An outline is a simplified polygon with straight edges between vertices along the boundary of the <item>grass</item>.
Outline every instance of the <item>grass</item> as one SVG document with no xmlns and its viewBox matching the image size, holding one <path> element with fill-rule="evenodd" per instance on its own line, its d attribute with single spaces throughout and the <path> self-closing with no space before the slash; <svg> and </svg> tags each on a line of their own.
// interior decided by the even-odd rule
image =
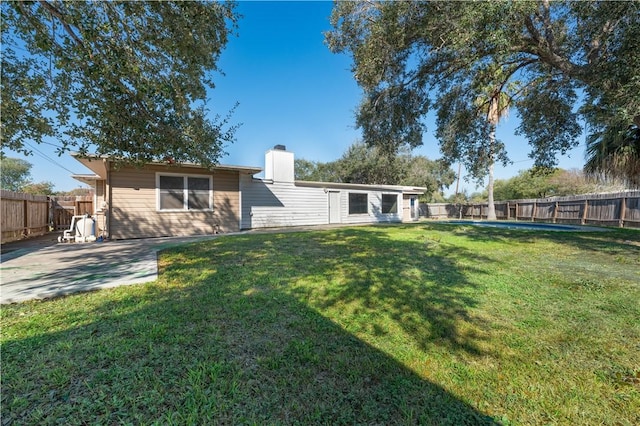
<svg viewBox="0 0 640 426">
<path fill-rule="evenodd" d="M 585 424 L 640 425 L 640 232 L 631 230 L 573 233 L 498 229 L 423 223 L 412 225 L 343 228 L 325 231 L 228 236 L 168 250 L 160 256 L 161 274 L 157 282 L 2 307 L 2 424 Z"/>
</svg>

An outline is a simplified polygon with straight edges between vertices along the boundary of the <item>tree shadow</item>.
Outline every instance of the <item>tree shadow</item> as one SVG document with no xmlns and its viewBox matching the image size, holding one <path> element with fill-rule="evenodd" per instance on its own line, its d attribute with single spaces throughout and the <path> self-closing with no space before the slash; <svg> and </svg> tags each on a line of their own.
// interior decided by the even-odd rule
<svg viewBox="0 0 640 426">
<path fill-rule="evenodd" d="M 412 243 L 394 240 L 380 227 L 319 232 L 234 236 L 232 245 L 224 238 L 171 249 L 169 263 L 161 262 L 161 278 L 155 283 L 137 287 L 135 293 L 118 289 L 108 299 L 95 294 L 9 307 L 25 314 L 57 315 L 57 303 L 65 303 L 67 313 L 54 320 L 51 329 L 37 329 L 20 339 L 4 338 L 2 416 L 16 424 L 61 421 L 71 424 L 106 423 L 313 424 L 493 424 L 497 422 L 437 384 L 419 376 L 386 353 L 359 338 L 343 324 L 318 312 L 355 302 L 371 316 L 380 308 L 422 347 L 442 343 L 475 355 L 481 352 L 475 342 L 482 337 L 467 335 L 459 329 L 460 321 L 477 322 L 470 311 L 476 302 L 465 290 L 473 287 L 458 264 L 429 252 L 440 242 L 417 239 Z M 440 253 L 448 251 L 473 263 L 484 261 L 483 256 L 453 247 L 438 247 Z M 317 294 L 296 284 L 302 279 L 318 280 Z M 341 280 L 335 293 L 323 286 L 323 280 Z M 7 320 L 22 314 L 14 311 Z M 259 263 L 261 271 L 251 267 Z"/>
<path fill-rule="evenodd" d="M 533 244 L 541 240 L 545 240 L 568 246 L 577 247 L 583 250 L 598 252 L 604 252 L 616 255 L 628 254 L 630 252 L 640 251 L 640 229 L 598 228 L 591 230 L 587 227 L 576 231 L 557 231 L 541 229 L 532 230 L 526 229 L 516 229 L 489 227 L 482 227 L 460 224 L 434 223 L 425 226 L 434 230 L 440 229 L 448 231 L 455 235 L 463 236 L 474 241 L 491 242 L 498 241 L 507 242 L 515 240 Z"/>
<path fill-rule="evenodd" d="M 299 300 L 312 301 L 312 305 L 322 310 L 333 309 L 341 310 L 356 306 L 349 314 L 363 319 L 360 324 L 352 324 L 354 330 L 361 326 L 380 335 L 394 332 L 384 323 L 389 319 L 422 349 L 437 345 L 462 350 L 471 355 L 483 355 L 486 350 L 482 348 L 484 321 L 470 313 L 477 303 L 472 294 L 476 285 L 468 280 L 467 273 L 486 273 L 482 267 L 490 260 L 484 255 L 446 244 L 418 232 L 412 241 L 391 239 L 383 226 L 362 228 L 346 228 L 327 233 L 312 233 L 306 237 L 306 246 L 316 247 L 313 264 L 299 262 L 294 259 L 286 259 L 303 278 L 307 273 L 321 277 L 317 287 L 293 287 L 292 291 Z M 278 253 L 273 253 L 274 258 L 269 261 L 286 269 L 287 263 L 278 260 Z M 410 233 L 414 225 L 401 225 Z M 464 266 L 457 264 L 457 259 L 464 259 Z"/>
</svg>

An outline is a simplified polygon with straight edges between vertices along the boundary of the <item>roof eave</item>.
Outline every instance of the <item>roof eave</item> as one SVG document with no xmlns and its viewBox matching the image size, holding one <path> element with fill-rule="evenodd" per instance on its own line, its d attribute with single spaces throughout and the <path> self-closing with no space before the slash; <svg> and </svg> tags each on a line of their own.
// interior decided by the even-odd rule
<svg viewBox="0 0 640 426">
<path fill-rule="evenodd" d="M 294 182 L 296 186 L 305 186 L 310 187 L 344 189 L 376 190 L 402 192 L 403 194 L 416 195 L 420 195 L 426 192 L 427 188 L 421 187 L 410 187 L 395 185 L 378 185 L 366 184 L 344 183 L 321 182 L 317 181 L 305 181 L 297 180 Z"/>
<path fill-rule="evenodd" d="M 96 155 L 86 155 L 75 152 L 70 154 L 79 162 L 102 178 L 106 180 L 107 170 L 107 163 L 114 161 L 114 157 L 105 155 L 100 156 Z M 238 171 L 238 172 L 253 175 L 262 172 L 262 167 L 241 166 L 220 164 L 213 167 L 213 170 Z M 202 166 L 194 163 L 180 163 L 176 164 L 182 167 L 203 168 Z M 153 165 L 168 166 L 168 164 L 164 162 L 149 162 L 148 165 Z"/>
</svg>

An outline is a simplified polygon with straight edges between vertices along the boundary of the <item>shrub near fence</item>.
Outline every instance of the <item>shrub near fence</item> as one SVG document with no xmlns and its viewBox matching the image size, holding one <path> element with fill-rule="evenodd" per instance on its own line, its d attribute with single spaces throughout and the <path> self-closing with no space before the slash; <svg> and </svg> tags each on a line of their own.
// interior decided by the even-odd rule
<svg viewBox="0 0 640 426">
<path fill-rule="evenodd" d="M 612 226 L 640 228 L 640 191 L 627 191 L 627 192 L 604 194 L 591 194 L 587 195 L 538 199 L 514 200 L 495 203 L 496 215 L 497 219 L 506 220 L 519 220 L 574 224 L 590 224 Z M 427 218 L 450 218 L 483 219 L 487 217 L 488 203 L 476 203 L 463 205 L 455 204 L 434 203 L 421 205 L 421 210 Z"/>
<path fill-rule="evenodd" d="M 42 235 L 48 232 L 49 222 L 49 198 L 46 196 L 32 195 L 4 190 L 0 190 L 0 208 L 1 212 L 0 227 L 1 231 L 0 242 L 4 243 L 19 240 L 26 237 Z"/>
</svg>

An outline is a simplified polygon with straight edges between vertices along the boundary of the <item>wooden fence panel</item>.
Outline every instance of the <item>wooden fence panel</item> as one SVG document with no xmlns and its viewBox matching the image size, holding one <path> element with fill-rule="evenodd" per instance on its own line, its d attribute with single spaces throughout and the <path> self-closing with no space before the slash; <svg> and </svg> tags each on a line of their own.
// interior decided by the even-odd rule
<svg viewBox="0 0 640 426">
<path fill-rule="evenodd" d="M 494 203 L 496 216 L 497 218 L 506 219 L 508 216 L 509 211 L 508 208 L 508 203 L 506 202 L 496 202 L 498 203 Z"/>
<path fill-rule="evenodd" d="M 531 219 L 534 213 L 534 209 L 535 203 L 533 202 L 520 201 L 517 204 L 515 219 L 517 220 L 524 219 Z"/>
<path fill-rule="evenodd" d="M 462 216 L 466 218 L 481 218 L 482 211 L 480 205 L 476 204 L 471 204 L 473 205 L 467 205 L 463 206 L 462 211 L 463 211 Z"/>
<path fill-rule="evenodd" d="M 451 204 L 443 203 L 431 203 L 429 204 L 421 203 L 419 207 L 422 216 L 436 219 L 437 218 L 446 218 L 452 216 L 454 212 L 451 212 L 447 209 L 455 208 L 457 209 L 455 205 Z"/>
<path fill-rule="evenodd" d="M 625 198 L 625 214 L 622 226 L 635 227 L 640 228 L 640 196 L 635 198 Z"/>
<path fill-rule="evenodd" d="M 1 231 L 0 242 L 4 243 L 18 240 L 32 236 L 43 235 L 48 232 L 49 226 L 49 200 L 47 196 L 40 196 L 3 190 L 0 193 L 0 209 L 1 213 L 0 226 Z"/>
<path fill-rule="evenodd" d="M 620 218 L 622 199 L 596 199 L 592 200 L 588 200 L 585 202 L 587 211 L 585 217 L 585 223 L 592 223 L 608 225 L 614 224 L 618 224 Z"/>
<path fill-rule="evenodd" d="M 597 224 L 613 226 L 640 228 L 640 191 L 629 191 L 620 193 L 606 194 L 591 194 L 579 196 L 555 197 L 541 199 L 513 200 L 495 203 L 496 215 L 498 219 L 522 220 L 574 224 Z M 464 218 L 486 218 L 488 204 L 469 204 L 461 206 L 452 204 L 443 207 L 441 202 L 438 206 L 439 218 L 444 211 L 448 212 L 448 218 L 457 218 L 461 211 Z M 432 204 L 426 204 L 426 211 L 430 211 Z"/>
<path fill-rule="evenodd" d="M 555 213 L 556 202 L 537 202 L 536 205 L 534 220 L 553 221 Z"/>
<path fill-rule="evenodd" d="M 52 223 L 55 230 L 64 230 L 70 228 L 73 215 L 82 215 L 87 214 L 91 215 L 94 213 L 93 200 L 93 196 L 56 196 L 52 198 Z"/>
<path fill-rule="evenodd" d="M 575 224 L 580 224 L 582 220 L 584 213 L 585 204 L 584 201 L 558 201 L 556 215 L 556 222 L 560 223 Z"/>
</svg>

